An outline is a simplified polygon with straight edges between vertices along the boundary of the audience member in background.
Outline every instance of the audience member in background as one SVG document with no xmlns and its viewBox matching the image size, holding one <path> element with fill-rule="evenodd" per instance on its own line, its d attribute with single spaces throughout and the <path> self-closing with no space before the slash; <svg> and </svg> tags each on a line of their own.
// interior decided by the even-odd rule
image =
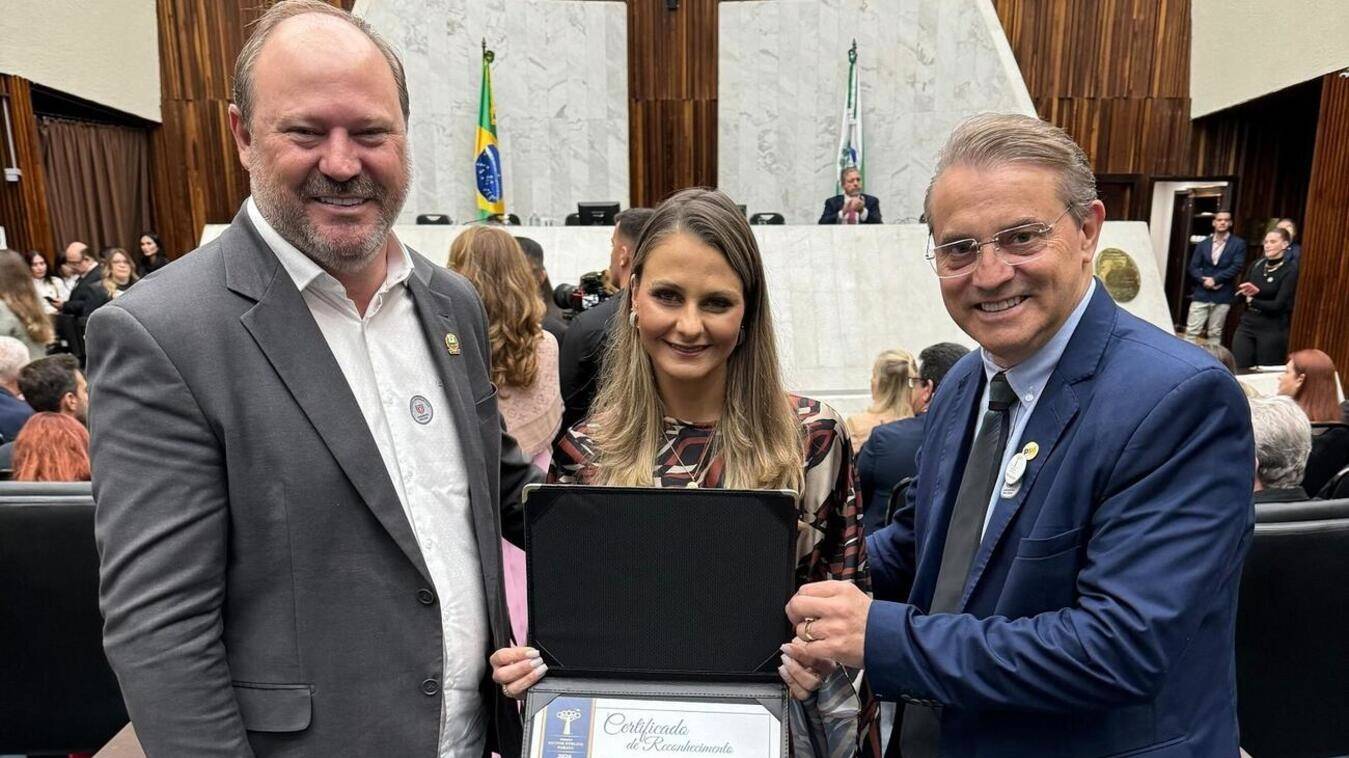
<svg viewBox="0 0 1349 758">
<path fill-rule="evenodd" d="M 1296 502 L 1308 500 L 1307 492 L 1301 487 L 1310 449 L 1312 445 L 1310 424 L 1304 411 L 1287 396 L 1249 399 L 1256 451 L 1257 464 L 1254 482 L 1254 502 Z"/>
<path fill-rule="evenodd" d="M 1298 229 L 1295 221 L 1291 218 L 1282 218 L 1277 222 L 1276 226 L 1285 230 L 1289 236 L 1290 243 L 1287 254 L 1290 263 L 1300 263 L 1301 244 L 1297 241 Z"/>
<path fill-rule="evenodd" d="M 553 287 L 544 264 L 544 252 L 542 247 L 536 240 L 518 235 L 516 239 L 531 267 L 532 274 L 538 285 L 538 291 L 546 309 L 542 324 L 544 329 L 554 336 L 560 346 L 563 341 L 568 325 L 553 297 Z"/>
<path fill-rule="evenodd" d="M 36 412 L 51 412 L 65 414 L 82 424 L 86 424 L 89 405 L 88 384 L 76 358 L 68 353 L 41 358 L 30 362 L 20 370 L 17 383 L 25 402 Z M 0 445 L 0 470 L 12 469 L 13 440 Z"/>
<path fill-rule="evenodd" d="M 1247 247 L 1243 239 L 1231 233 L 1233 219 L 1230 211 L 1220 210 L 1212 219 L 1213 233 L 1198 244 L 1189 262 L 1188 273 L 1194 284 L 1186 329 L 1186 338 L 1198 343 L 1201 332 L 1205 334 L 1207 344 L 1220 345 L 1224 325 L 1232 303 L 1236 297 L 1236 283 L 1244 267 Z"/>
<path fill-rule="evenodd" d="M 146 231 L 139 239 L 139 246 L 141 254 L 137 267 L 137 272 L 140 278 L 161 268 L 169 263 L 167 255 L 164 251 L 158 234 Z"/>
<path fill-rule="evenodd" d="M 852 166 L 842 169 L 839 177 L 842 193 L 826 200 L 818 224 L 881 224 L 882 220 L 878 198 L 862 193 L 862 178 L 860 170 Z"/>
<path fill-rule="evenodd" d="M 37 251 L 29 251 L 28 260 L 34 288 L 43 306 L 44 312 L 50 315 L 58 314 L 60 306 L 69 298 L 69 289 L 64 280 L 53 274 L 46 258 L 43 254 Z"/>
<path fill-rule="evenodd" d="M 77 248 L 75 242 L 65 250 L 65 268 L 78 275 L 70 289 L 70 298 L 62 305 L 62 312 L 78 319 L 85 319 L 99 307 L 108 302 L 109 296 L 103 285 L 103 268 L 95 257 L 90 254 L 87 247 Z"/>
<path fill-rule="evenodd" d="M 870 382 L 870 394 L 872 402 L 866 411 L 848 417 L 846 423 L 854 453 L 860 450 L 875 426 L 915 416 L 912 397 L 917 380 L 918 365 L 911 353 L 901 349 L 893 349 L 881 352 L 874 362 Z"/>
<path fill-rule="evenodd" d="M 1278 394 L 1292 398 L 1302 409 L 1312 424 L 1311 452 L 1306 462 L 1306 472 L 1301 484 L 1308 494 L 1316 496 L 1331 478 L 1349 463 L 1349 427 L 1343 423 L 1338 402 L 1338 390 L 1335 365 L 1329 355 L 1317 349 L 1304 349 L 1291 354 L 1279 381 Z"/>
<path fill-rule="evenodd" d="M 73 482 L 90 480 L 89 434 L 87 428 L 69 415 L 41 411 L 33 416 L 18 435 L 13 447 L 13 480 L 31 482 Z"/>
<path fill-rule="evenodd" d="M 615 295 L 573 318 L 560 349 L 559 370 L 561 389 L 565 407 L 561 429 L 562 435 L 588 414 L 596 391 L 596 386 L 602 360 L 608 345 L 612 318 L 618 309 L 620 297 Z M 627 286 L 633 258 L 642 231 L 654 211 L 646 208 L 631 208 L 619 213 L 615 218 L 608 271 L 610 282 L 621 291 Z"/>
<path fill-rule="evenodd" d="M 969 350 L 960 345 L 950 342 L 933 344 L 919 353 L 918 381 L 912 396 L 914 416 L 879 425 L 872 430 L 857 459 L 858 482 L 857 489 L 862 505 L 865 531 L 872 534 L 883 526 L 891 491 L 900 481 L 917 473 L 916 457 L 922 441 L 926 410 L 945 375 Z"/>
<path fill-rule="evenodd" d="M 632 278 L 621 303 L 593 413 L 559 442 L 551 476 L 559 482 L 627 486 L 790 489 L 799 493 L 798 516 L 804 527 L 795 546 L 797 582 L 829 578 L 866 587 L 860 525 L 852 492 L 850 452 L 841 430 L 842 418 L 821 402 L 786 393 L 781 378 L 762 261 L 746 218 L 725 194 L 710 189 L 683 190 L 662 203 L 646 226 L 633 258 Z M 779 669 L 794 698 L 789 732 L 796 756 L 853 756 L 860 728 L 870 737 L 873 708 L 861 707 L 846 670 L 831 664 L 812 671 L 792 662 Z M 519 697 L 547 671 L 534 665 L 538 652 L 516 646 L 493 654 L 494 679 L 513 697 Z M 734 559 L 726 558 L 726 571 L 734 571 Z M 813 751 L 812 734 L 823 744 Z"/>
<path fill-rule="evenodd" d="M 104 290 L 109 300 L 117 298 L 140 278 L 136 271 L 136 265 L 132 257 L 126 250 L 119 248 L 112 248 L 106 252 L 105 259 L 106 271 L 102 282 Z"/>
<path fill-rule="evenodd" d="M 1254 366 L 1278 365 L 1286 359 L 1289 327 L 1294 303 L 1299 267 L 1288 260 L 1286 253 L 1289 243 L 1287 230 L 1275 227 L 1265 235 L 1263 243 L 1264 256 L 1250 268 L 1245 281 L 1238 286 L 1237 293 L 1246 299 L 1247 305 L 1233 339 L 1233 352 L 1239 368 L 1244 369 Z"/>
<path fill-rule="evenodd" d="M 558 381 L 558 345 L 552 334 L 542 329 L 541 324 L 545 309 L 537 294 L 536 284 L 528 263 L 514 237 L 503 229 L 479 225 L 470 227 L 456 237 L 451 247 L 448 266 L 471 282 L 481 296 L 487 315 L 492 358 L 491 378 L 498 390 L 498 404 L 508 432 L 526 454 L 547 470 L 546 456 L 560 427 L 562 404 Z"/>
<path fill-rule="evenodd" d="M 67 291 L 72 290 L 83 274 L 83 258 L 89 254 L 88 246 L 82 242 L 77 241 L 69 243 L 58 259 L 58 273 L 67 286 Z"/>
<path fill-rule="evenodd" d="M 0 444 L 14 441 L 20 429 L 34 412 L 31 406 L 21 398 L 22 393 L 18 384 L 18 377 L 21 369 L 31 361 L 28 347 L 21 341 L 9 336 L 0 336 Z"/>
<path fill-rule="evenodd" d="M 33 359 L 46 355 L 47 347 L 55 338 L 53 326 L 34 287 L 29 266 L 22 254 L 11 250 L 0 250 L 0 334 L 13 337 L 24 343 Z"/>
<path fill-rule="evenodd" d="M 1199 345 L 1223 365 L 1232 375 L 1237 375 L 1237 368 L 1235 358 L 1229 349 L 1219 344 L 1205 343 Z M 1250 385 L 1238 379 L 1240 387 L 1247 398 L 1260 397 L 1260 392 Z"/>
</svg>

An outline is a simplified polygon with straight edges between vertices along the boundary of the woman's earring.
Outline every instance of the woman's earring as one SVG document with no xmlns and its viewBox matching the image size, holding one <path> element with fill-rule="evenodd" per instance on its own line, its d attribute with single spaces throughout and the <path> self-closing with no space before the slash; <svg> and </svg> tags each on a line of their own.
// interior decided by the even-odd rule
<svg viewBox="0 0 1349 758">
<path fill-rule="evenodd" d="M 635 310 L 630 310 L 628 320 L 630 327 L 637 328 L 636 315 Z"/>
</svg>

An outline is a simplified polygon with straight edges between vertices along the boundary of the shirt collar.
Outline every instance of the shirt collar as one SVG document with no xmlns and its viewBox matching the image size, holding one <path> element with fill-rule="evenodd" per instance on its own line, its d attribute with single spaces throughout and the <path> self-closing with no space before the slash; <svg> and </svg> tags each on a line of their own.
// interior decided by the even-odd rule
<svg viewBox="0 0 1349 758">
<path fill-rule="evenodd" d="M 313 260 L 280 235 L 264 217 L 250 195 L 245 204 L 246 210 L 253 225 L 301 292 L 318 282 L 322 289 L 340 293 L 345 297 L 345 289 L 337 279 L 327 272 Z M 411 273 L 411 261 L 400 240 L 389 257 L 385 281 L 378 291 L 379 295 L 405 281 Z"/>
<path fill-rule="evenodd" d="M 1097 285 L 1093 277 L 1086 292 L 1064 323 L 1047 343 L 1025 360 L 1010 369 L 999 367 L 985 349 L 980 350 L 986 377 L 990 379 L 997 373 L 1005 370 L 1007 380 L 1023 405 L 1032 403 L 1040 396 L 1089 304 Z"/>
</svg>

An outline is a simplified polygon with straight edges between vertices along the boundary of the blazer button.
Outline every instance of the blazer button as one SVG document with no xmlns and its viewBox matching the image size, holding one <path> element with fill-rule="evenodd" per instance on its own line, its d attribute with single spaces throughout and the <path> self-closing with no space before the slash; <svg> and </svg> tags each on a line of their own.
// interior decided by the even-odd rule
<svg viewBox="0 0 1349 758">
<path fill-rule="evenodd" d="M 428 678 L 421 683 L 421 691 L 428 696 L 434 696 L 439 692 L 440 686 L 439 682 L 433 678 Z"/>
<path fill-rule="evenodd" d="M 417 591 L 417 597 L 419 602 L 424 605 L 431 605 L 435 603 L 435 594 L 430 589 L 422 588 Z"/>
</svg>

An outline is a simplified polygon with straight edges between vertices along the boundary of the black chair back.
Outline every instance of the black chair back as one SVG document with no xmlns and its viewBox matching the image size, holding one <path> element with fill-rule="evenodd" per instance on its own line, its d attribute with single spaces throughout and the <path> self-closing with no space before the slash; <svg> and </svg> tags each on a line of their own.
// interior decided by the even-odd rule
<svg viewBox="0 0 1349 758">
<path fill-rule="evenodd" d="M 451 217 L 445 214 L 427 213 L 429 214 L 420 214 L 416 216 L 415 223 L 418 225 L 450 225 L 453 223 Z"/>
<path fill-rule="evenodd" d="M 1242 576 L 1236 634 L 1238 710 L 1242 747 L 1254 756 L 1273 755 L 1290 758 L 1349 755 L 1349 655 L 1345 655 L 1345 623 L 1349 613 L 1349 500 L 1257 504 L 1254 540 Z"/>
<path fill-rule="evenodd" d="M 577 226 L 581 225 L 579 213 L 575 212 L 566 215 L 564 221 L 564 226 Z"/>
<path fill-rule="evenodd" d="M 93 532 L 94 507 L 88 483 L 52 484 L 5 482 L 0 485 L 0 625 L 0 726 L 0 754 L 30 754 L 94 752 L 129 721 L 118 685 L 104 655 L 102 645 L 102 620 L 98 607 L 98 561 Z"/>
<path fill-rule="evenodd" d="M 894 516 L 903 505 L 907 490 L 913 481 L 913 477 L 903 477 L 893 488 L 887 500 L 886 509 L 882 526 L 888 525 L 894 520 Z"/>
<path fill-rule="evenodd" d="M 749 220 L 750 225 L 781 225 L 785 224 L 785 218 L 782 213 L 770 212 L 754 213 Z"/>
</svg>

